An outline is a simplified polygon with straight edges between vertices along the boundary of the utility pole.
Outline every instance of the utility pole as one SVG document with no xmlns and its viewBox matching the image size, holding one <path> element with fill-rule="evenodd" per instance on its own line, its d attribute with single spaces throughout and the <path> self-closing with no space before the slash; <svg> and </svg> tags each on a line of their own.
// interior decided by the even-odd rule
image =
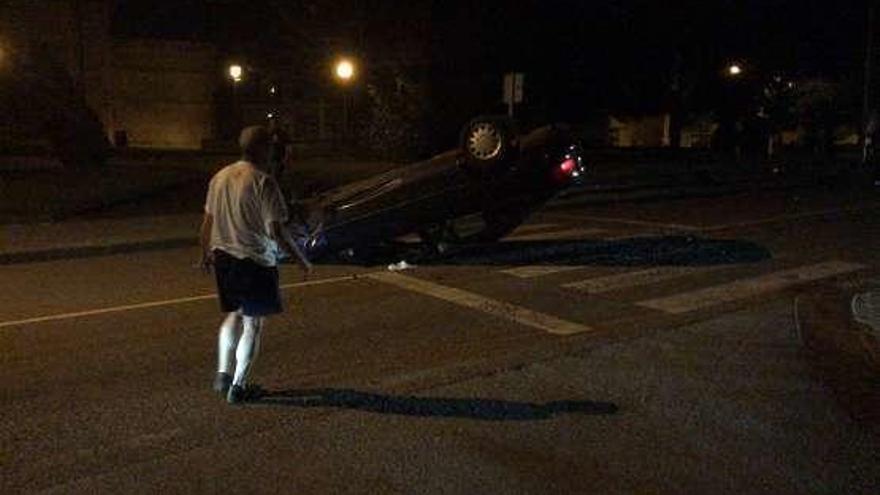
<svg viewBox="0 0 880 495">
<path fill-rule="evenodd" d="M 863 108 L 863 150 L 862 163 L 867 164 L 872 159 L 873 151 L 873 147 L 877 144 L 872 142 L 876 131 L 877 122 L 872 122 L 871 98 L 872 74 L 873 69 L 874 33 L 874 20 L 876 12 L 875 3 L 869 0 L 867 15 L 867 30 L 864 69 Z"/>
<path fill-rule="evenodd" d="M 74 0 L 74 10 L 76 29 L 75 29 L 77 40 L 76 44 L 77 58 L 77 67 L 78 71 L 80 88 L 85 95 L 86 83 L 85 52 L 85 47 L 82 4 L 82 0 Z"/>
</svg>

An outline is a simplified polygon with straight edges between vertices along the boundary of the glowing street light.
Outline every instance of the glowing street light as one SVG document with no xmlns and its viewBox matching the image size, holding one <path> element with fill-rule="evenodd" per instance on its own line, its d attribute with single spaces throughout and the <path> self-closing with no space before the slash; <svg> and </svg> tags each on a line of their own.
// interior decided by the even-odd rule
<svg viewBox="0 0 880 495">
<path fill-rule="evenodd" d="M 728 66 L 727 71 L 728 75 L 735 77 L 741 75 L 743 71 L 742 67 L 739 65 L 734 63 Z"/>
<path fill-rule="evenodd" d="M 228 73 L 233 82 L 240 82 L 242 78 L 243 70 L 241 66 L 237 64 L 231 64 L 228 69 Z"/>
<path fill-rule="evenodd" d="M 336 63 L 335 70 L 335 74 L 337 78 L 343 82 L 347 82 L 353 79 L 355 72 L 355 68 L 354 64 L 350 61 L 346 59 L 342 59 Z"/>
</svg>

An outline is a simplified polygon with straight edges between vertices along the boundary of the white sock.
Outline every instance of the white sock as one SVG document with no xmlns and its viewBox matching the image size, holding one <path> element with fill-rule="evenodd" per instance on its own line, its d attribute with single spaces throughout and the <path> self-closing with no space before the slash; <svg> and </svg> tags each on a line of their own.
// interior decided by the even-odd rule
<svg viewBox="0 0 880 495">
<path fill-rule="evenodd" d="M 242 316 L 242 323 L 243 330 L 236 349 L 236 366 L 233 384 L 242 387 L 246 384 L 247 377 L 258 354 L 260 343 L 261 333 L 264 323 L 264 317 L 256 317 Z"/>
<path fill-rule="evenodd" d="M 233 354 L 235 351 L 241 329 L 241 315 L 237 312 L 231 312 L 226 317 L 220 327 L 218 335 L 218 372 L 231 374 L 233 367 Z"/>
</svg>

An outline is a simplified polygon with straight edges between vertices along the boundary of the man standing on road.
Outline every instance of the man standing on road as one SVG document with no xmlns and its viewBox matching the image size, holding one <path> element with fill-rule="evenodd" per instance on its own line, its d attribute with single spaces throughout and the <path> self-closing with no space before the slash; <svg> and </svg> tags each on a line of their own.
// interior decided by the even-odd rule
<svg viewBox="0 0 880 495">
<path fill-rule="evenodd" d="M 271 136 L 264 127 L 254 126 L 243 129 L 239 142 L 242 152 L 240 160 L 225 167 L 212 178 L 208 190 L 200 236 L 202 255 L 201 265 L 207 270 L 214 269 L 221 309 L 226 315 L 218 334 L 218 370 L 214 383 L 214 390 L 224 395 L 229 403 L 236 404 L 258 395 L 259 387 L 247 385 L 247 378 L 259 350 L 260 338 L 267 316 L 282 312 L 277 265 L 279 258 L 292 253 L 307 275 L 311 270 L 311 265 L 300 250 L 284 236 L 281 227 L 287 216 L 287 210 L 277 182 L 266 171 Z"/>
</svg>

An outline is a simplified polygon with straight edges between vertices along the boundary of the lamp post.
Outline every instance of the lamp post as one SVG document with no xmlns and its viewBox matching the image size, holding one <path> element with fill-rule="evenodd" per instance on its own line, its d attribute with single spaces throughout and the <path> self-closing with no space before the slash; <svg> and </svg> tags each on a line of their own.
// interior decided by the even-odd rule
<svg viewBox="0 0 880 495">
<path fill-rule="evenodd" d="M 239 131 L 241 126 L 241 118 L 237 94 L 237 87 L 243 77 L 243 69 L 241 65 L 235 64 L 230 64 L 228 67 L 228 75 L 232 81 L 232 97 L 233 123 L 234 130 L 233 135 Z"/>
<path fill-rule="evenodd" d="M 334 74 L 337 80 L 343 87 L 343 128 L 342 130 L 343 140 L 347 140 L 349 132 L 349 119 L 350 93 L 347 87 L 354 81 L 356 73 L 355 63 L 346 58 L 341 58 L 336 63 L 334 67 Z"/>
<path fill-rule="evenodd" d="M 731 61 L 722 68 L 723 88 L 723 101 L 720 110 L 719 134 L 722 150 L 732 152 L 732 157 L 736 162 L 740 162 L 742 147 L 742 127 L 744 118 L 748 111 L 746 80 L 753 75 L 746 70 L 747 66 L 740 61 Z"/>
<path fill-rule="evenodd" d="M 869 3 L 867 14 L 867 28 L 864 67 L 863 95 L 862 108 L 862 161 L 863 165 L 870 165 L 874 160 L 874 156 L 877 143 L 874 142 L 877 124 L 876 117 L 872 118 L 872 111 L 871 107 L 872 99 L 872 80 L 874 45 L 874 20 L 876 13 L 876 8 L 873 3 Z"/>
</svg>

